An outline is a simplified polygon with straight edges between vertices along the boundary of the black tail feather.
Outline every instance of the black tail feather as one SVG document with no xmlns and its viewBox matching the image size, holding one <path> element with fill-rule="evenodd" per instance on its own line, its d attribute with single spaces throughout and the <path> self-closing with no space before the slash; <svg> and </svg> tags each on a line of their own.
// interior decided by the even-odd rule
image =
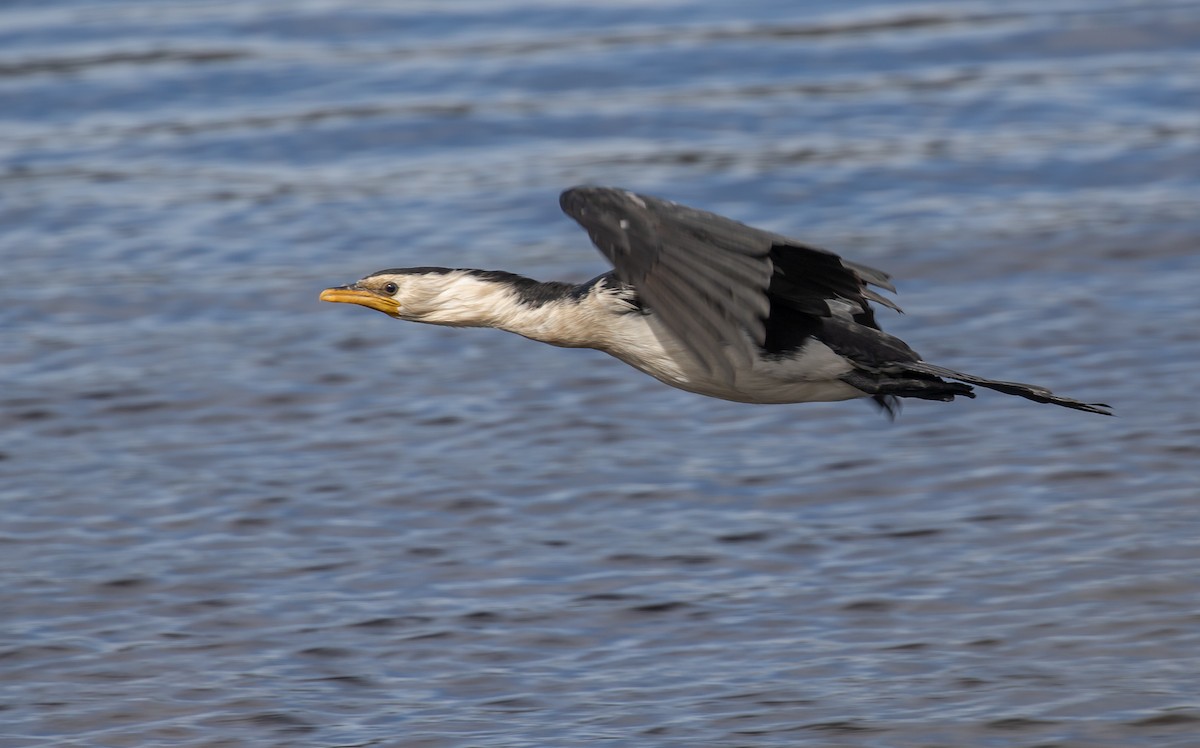
<svg viewBox="0 0 1200 748">
<path fill-rule="evenodd" d="M 967 374 L 921 361 L 900 363 L 902 371 L 946 378 L 1025 398 L 1036 402 L 1052 404 L 1087 412 L 1113 416 L 1110 405 L 1102 403 L 1087 403 L 1054 394 L 1046 388 L 1022 383 L 994 380 Z"/>
<path fill-rule="evenodd" d="M 883 375 L 855 371 L 842 375 L 841 380 L 873 396 L 874 402 L 887 413 L 890 418 L 894 419 L 899 410 L 899 398 L 908 397 L 929 400 L 948 402 L 959 396 L 971 398 L 975 397 L 971 387 L 965 384 L 945 381 L 938 377 L 917 373 L 911 376 L 887 374 Z"/>
</svg>

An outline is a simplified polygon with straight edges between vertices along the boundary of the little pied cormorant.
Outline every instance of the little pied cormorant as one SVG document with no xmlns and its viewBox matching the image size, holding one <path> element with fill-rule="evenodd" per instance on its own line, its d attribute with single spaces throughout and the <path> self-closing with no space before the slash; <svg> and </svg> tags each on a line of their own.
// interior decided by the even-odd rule
<svg viewBox="0 0 1200 748">
<path fill-rule="evenodd" d="M 320 300 L 358 304 L 404 320 L 459 327 L 494 327 L 557 346 L 599 349 L 671 386 L 706 396 L 747 403 L 794 403 L 871 397 L 892 415 L 901 397 L 948 401 L 958 396 L 974 397 L 972 385 L 1092 413 L 1110 415 L 1109 406 L 1061 397 L 1042 387 L 977 377 L 925 362 L 906 342 L 880 331 L 870 301 L 900 311 L 870 286 L 895 292 L 887 273 L 840 258 L 835 253 L 703 211 L 622 189 L 586 186 L 568 189 L 560 198 L 560 207 L 586 230 L 615 269 L 583 284 L 540 282 L 508 272 L 422 267 L 381 270 L 347 286 L 325 289 Z"/>
</svg>

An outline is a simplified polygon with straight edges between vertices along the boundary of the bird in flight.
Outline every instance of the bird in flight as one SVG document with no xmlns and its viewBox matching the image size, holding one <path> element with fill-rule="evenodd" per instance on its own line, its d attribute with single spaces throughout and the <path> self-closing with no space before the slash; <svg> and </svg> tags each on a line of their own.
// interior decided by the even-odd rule
<svg viewBox="0 0 1200 748">
<path fill-rule="evenodd" d="M 792 403 L 870 398 L 893 416 L 900 398 L 950 401 L 959 396 L 974 398 L 973 386 L 1087 412 L 1111 415 L 1110 406 L 1058 396 L 1043 387 L 970 375 L 927 362 L 903 341 L 880 330 L 871 303 L 900 310 L 877 290 L 895 291 L 886 273 L 785 236 L 758 229 L 712 213 L 618 188 L 581 186 L 562 192 L 560 206 L 583 227 L 615 269 L 584 283 L 541 282 L 508 272 L 434 267 L 393 268 L 375 272 L 350 285 L 323 290 L 320 300 L 356 304 L 405 320 L 456 327 L 494 327 L 557 346 L 599 349 L 670 386 L 711 397 L 747 403 Z"/>
</svg>

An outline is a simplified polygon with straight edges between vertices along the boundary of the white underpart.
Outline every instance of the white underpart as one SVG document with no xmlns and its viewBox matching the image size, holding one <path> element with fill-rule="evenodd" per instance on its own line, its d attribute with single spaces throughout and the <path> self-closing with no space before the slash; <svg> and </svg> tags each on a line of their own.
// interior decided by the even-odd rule
<svg viewBox="0 0 1200 748">
<path fill-rule="evenodd" d="M 401 291 L 396 294 L 404 319 L 442 325 L 498 328 L 556 346 L 594 348 L 607 353 L 669 385 L 707 396 L 748 403 L 783 403 L 843 400 L 867 396 L 864 392 L 841 381 L 838 377 L 852 370 L 850 363 L 825 345 L 812 339 L 800 350 L 787 356 L 759 356 L 749 367 L 738 365 L 732 382 L 725 381 L 702 368 L 678 341 L 658 323 L 654 316 L 638 313 L 616 291 L 598 285 L 583 299 L 556 300 L 537 306 L 528 305 L 505 283 L 483 280 L 465 273 L 400 277 Z"/>
<path fill-rule="evenodd" d="M 820 342 L 811 339 L 800 351 L 788 356 L 761 356 L 754 359 L 751 367 L 737 366 L 732 383 L 715 376 L 704 368 L 650 315 L 609 316 L 609 345 L 600 348 L 628 364 L 671 386 L 711 397 L 748 403 L 785 403 L 846 400 L 866 396 L 864 392 L 841 381 L 838 377 L 852 370 L 848 361 Z"/>
</svg>

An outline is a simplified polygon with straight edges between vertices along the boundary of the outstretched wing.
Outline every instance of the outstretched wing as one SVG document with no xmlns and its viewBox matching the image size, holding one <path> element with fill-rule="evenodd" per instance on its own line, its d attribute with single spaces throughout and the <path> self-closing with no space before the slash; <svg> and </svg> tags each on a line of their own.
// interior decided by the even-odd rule
<svg viewBox="0 0 1200 748">
<path fill-rule="evenodd" d="M 736 368 L 748 368 L 767 338 L 766 323 L 774 303 L 784 303 L 803 315 L 830 316 L 829 300 L 842 300 L 858 307 L 864 323 L 874 325 L 867 299 L 892 305 L 865 287 L 868 282 L 890 289 L 886 273 L 844 261 L 832 253 L 710 213 L 623 189 L 585 186 L 569 189 L 559 198 L 563 211 L 578 222 L 612 264 L 619 280 L 634 287 L 645 304 L 709 371 L 731 382 Z"/>
</svg>

